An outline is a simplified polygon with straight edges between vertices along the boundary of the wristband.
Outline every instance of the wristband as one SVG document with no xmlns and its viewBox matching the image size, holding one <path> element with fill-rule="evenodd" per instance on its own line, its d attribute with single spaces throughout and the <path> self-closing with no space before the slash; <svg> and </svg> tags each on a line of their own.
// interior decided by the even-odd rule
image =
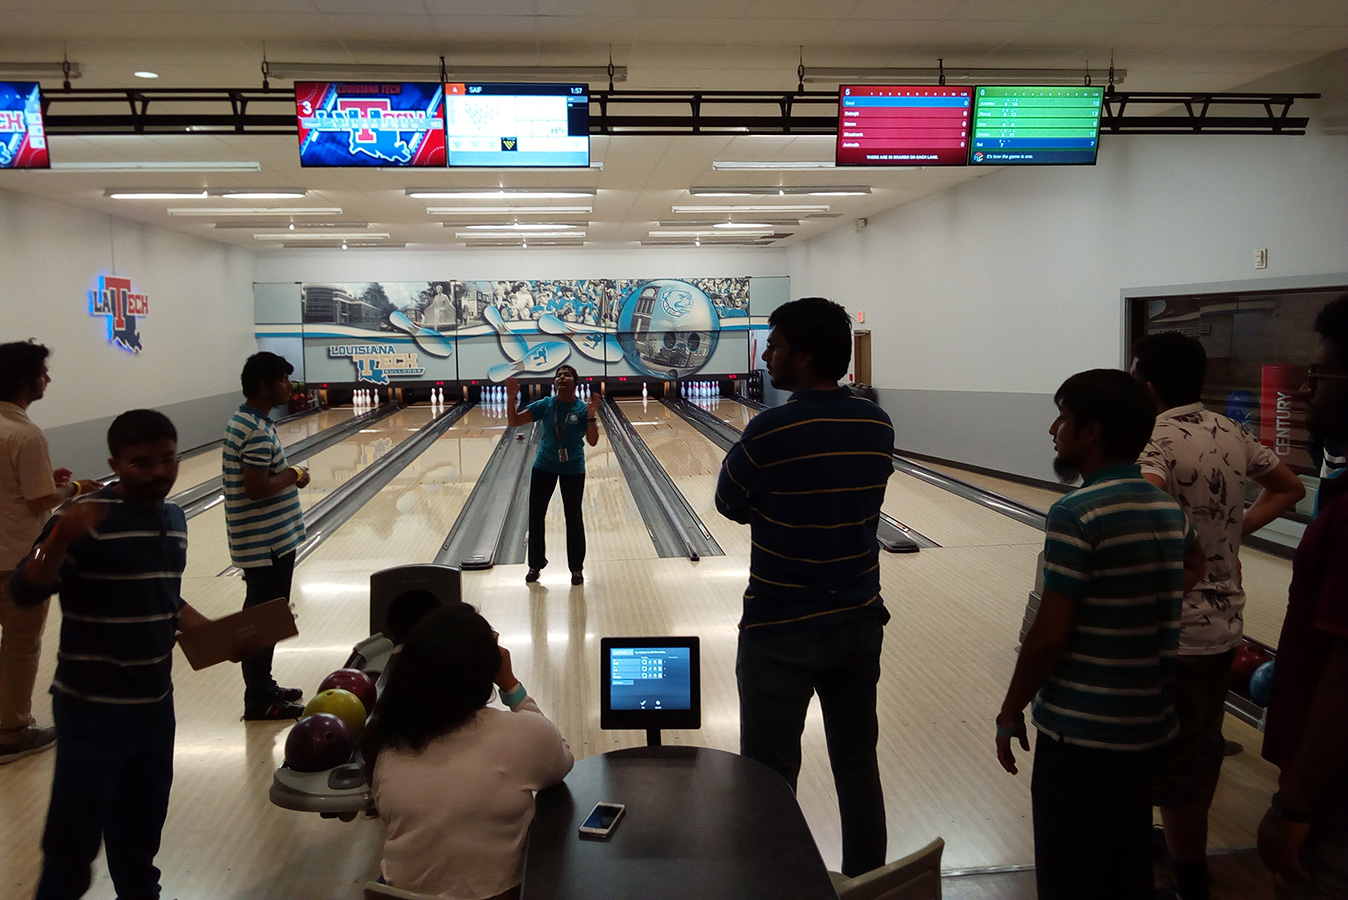
<svg viewBox="0 0 1348 900">
<path fill-rule="evenodd" d="M 289 468 L 295 473 L 297 485 L 303 479 L 304 475 L 304 471 L 299 465 L 294 465 Z"/>
<path fill-rule="evenodd" d="M 1020 728 L 1024 726 L 1023 717 L 1019 720 L 1016 728 L 1007 728 L 1002 726 L 999 721 L 1000 716 L 994 718 L 994 723 L 996 727 L 996 738 L 1013 738 L 1018 736 L 1020 732 Z"/>
<path fill-rule="evenodd" d="M 524 686 L 521 682 L 517 682 L 515 688 L 508 693 L 503 688 L 498 691 L 501 701 L 507 706 L 512 708 L 520 704 L 527 696 L 527 692 Z"/>
<path fill-rule="evenodd" d="M 82 484 L 78 481 L 72 481 L 71 486 L 73 489 L 73 493 L 69 499 L 73 499 L 82 495 L 83 491 Z"/>
</svg>

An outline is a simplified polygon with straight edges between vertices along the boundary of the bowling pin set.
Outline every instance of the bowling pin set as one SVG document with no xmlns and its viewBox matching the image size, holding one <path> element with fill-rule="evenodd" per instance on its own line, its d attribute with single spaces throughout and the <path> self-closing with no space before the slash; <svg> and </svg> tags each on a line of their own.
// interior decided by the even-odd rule
<svg viewBox="0 0 1348 900">
<path fill-rule="evenodd" d="M 382 401 L 377 390 L 359 389 L 353 392 L 353 406 L 358 409 L 372 409 L 378 407 Z"/>
<path fill-rule="evenodd" d="M 680 395 L 686 399 L 695 401 L 720 399 L 721 393 L 719 383 L 714 381 L 692 381 L 690 382 L 679 382 Z"/>
<path fill-rule="evenodd" d="M 443 388 L 434 387 L 431 393 L 431 404 L 433 408 L 441 408 L 445 406 L 446 402 L 444 396 Z"/>
</svg>

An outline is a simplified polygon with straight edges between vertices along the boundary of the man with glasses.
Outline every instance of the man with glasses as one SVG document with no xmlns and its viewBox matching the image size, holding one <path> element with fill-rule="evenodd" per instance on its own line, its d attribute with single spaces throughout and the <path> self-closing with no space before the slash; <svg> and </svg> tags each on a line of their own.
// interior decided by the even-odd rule
<svg viewBox="0 0 1348 900">
<path fill-rule="evenodd" d="M 245 401 L 228 421 L 223 442 L 223 471 L 228 542 L 233 563 L 242 570 L 246 588 L 245 609 L 279 598 L 290 598 L 297 548 L 306 536 L 298 490 L 310 482 L 306 468 L 289 465 L 268 411 L 288 401 L 292 389 L 290 377 L 294 367 L 281 356 L 265 351 L 249 357 L 240 376 Z M 272 677 L 272 647 L 242 661 L 241 668 L 245 684 L 244 719 L 250 721 L 295 719 L 303 712 L 301 689 L 279 687 Z"/>
<path fill-rule="evenodd" d="M 65 501 L 102 486 L 96 481 L 72 481 L 69 469 L 52 469 L 46 436 L 26 415 L 30 404 L 43 398 L 51 380 L 46 363 L 49 348 L 31 341 L 0 344 L 0 765 L 53 748 L 56 730 L 37 726 L 32 715 L 32 698 L 48 608 L 46 601 L 27 608 L 16 605 L 9 594 L 10 575 L 39 534 L 51 511 Z"/>
<path fill-rule="evenodd" d="M 1277 790 L 1257 832 L 1260 856 L 1275 875 L 1275 894 L 1280 898 L 1324 900 L 1348 897 L 1348 536 L 1348 475 L 1321 480 L 1318 514 L 1306 530 L 1294 558 L 1288 605 L 1280 637 L 1262 756 L 1281 768 Z M 1313 323 L 1321 342 L 1301 395 L 1307 403 L 1307 429 L 1342 444 L 1348 439 L 1348 297 L 1347 293 L 1327 303 Z"/>
</svg>

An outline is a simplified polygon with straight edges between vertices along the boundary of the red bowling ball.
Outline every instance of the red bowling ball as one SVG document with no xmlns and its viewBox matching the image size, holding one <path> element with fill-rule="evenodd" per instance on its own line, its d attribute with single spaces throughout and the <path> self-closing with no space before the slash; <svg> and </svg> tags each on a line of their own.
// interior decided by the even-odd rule
<svg viewBox="0 0 1348 900">
<path fill-rule="evenodd" d="M 315 713 L 301 719 L 293 726 L 287 736 L 285 747 L 285 760 L 288 767 L 301 772 L 314 772 L 323 771 L 348 762 L 356 745 L 355 739 L 349 727 L 338 716 L 327 713 Z"/>
<path fill-rule="evenodd" d="M 377 695 L 375 680 L 365 672 L 354 668 L 342 668 L 331 673 L 321 682 L 318 693 L 333 689 L 346 690 L 356 695 L 363 705 L 367 716 L 372 713 Z"/>
</svg>

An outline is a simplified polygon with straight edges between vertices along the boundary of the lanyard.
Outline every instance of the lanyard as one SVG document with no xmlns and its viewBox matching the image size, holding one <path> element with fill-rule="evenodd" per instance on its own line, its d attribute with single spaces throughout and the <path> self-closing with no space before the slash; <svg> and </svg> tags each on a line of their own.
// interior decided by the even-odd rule
<svg viewBox="0 0 1348 900">
<path fill-rule="evenodd" d="M 573 400 L 571 406 L 572 407 L 568 408 L 566 416 L 560 416 L 560 401 L 554 398 L 554 428 L 558 445 L 562 445 L 562 439 L 565 420 L 570 414 L 575 405 Z"/>
</svg>

